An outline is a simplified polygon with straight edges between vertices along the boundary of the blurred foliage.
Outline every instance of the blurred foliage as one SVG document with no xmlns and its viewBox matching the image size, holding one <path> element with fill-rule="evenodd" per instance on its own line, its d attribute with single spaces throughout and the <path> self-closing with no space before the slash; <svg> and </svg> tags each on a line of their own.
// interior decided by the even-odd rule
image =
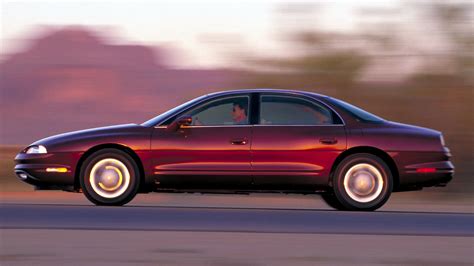
<svg viewBox="0 0 474 266">
<path fill-rule="evenodd" d="M 281 76 L 282 72 L 292 75 L 298 76 L 298 87 L 305 87 L 304 84 L 320 85 L 331 84 L 339 87 L 344 86 L 348 86 L 354 83 L 359 75 L 370 62 L 370 58 L 364 53 L 350 47 L 342 49 L 337 48 L 330 44 L 323 33 L 313 32 L 299 32 L 289 37 L 303 54 L 288 58 L 247 58 L 247 64 L 251 64 L 259 69 L 269 70 L 258 73 L 254 73 L 251 78 L 257 81 L 257 85 L 263 87 L 273 87 L 282 85 L 278 78 L 271 77 L 274 76 Z M 331 42 L 337 43 L 338 37 L 332 36 Z M 275 71 L 273 75 L 270 74 Z M 264 78 L 268 76 L 268 79 Z"/>
<path fill-rule="evenodd" d="M 428 5 L 425 4 L 417 6 L 427 15 L 429 22 L 437 26 L 441 35 L 443 36 L 448 46 L 448 50 L 445 55 L 440 58 L 435 66 L 432 61 L 426 63 L 423 71 L 414 75 L 413 80 L 420 82 L 438 81 L 447 82 L 464 82 L 470 84 L 474 84 L 474 6 L 473 2 L 469 2 L 465 3 L 461 2 L 456 3 L 450 2 L 435 2 Z"/>
<path fill-rule="evenodd" d="M 0 192 L 9 191 L 29 191 L 33 190 L 33 187 L 23 182 L 15 175 L 14 170 L 14 159 L 16 154 L 24 147 L 20 146 L 14 146 L 0 145 Z"/>
<path fill-rule="evenodd" d="M 288 55 L 260 56 L 256 52 L 246 51 L 243 57 L 241 52 L 237 60 L 243 62 L 244 67 L 256 69 L 252 75 L 248 75 L 244 84 L 248 83 L 262 87 L 291 87 L 308 88 L 309 83 L 312 86 L 331 86 L 344 90 L 349 90 L 357 84 L 363 74 L 377 61 L 390 59 L 399 64 L 415 60 L 420 66 L 410 74 L 409 81 L 422 84 L 464 84 L 470 86 L 474 84 L 474 5 L 470 2 L 436 2 L 410 2 L 402 7 L 400 12 L 409 11 L 416 14 L 417 25 L 408 24 L 397 16 L 401 13 L 375 9 L 368 12 L 362 9 L 360 16 L 367 20 L 352 32 L 329 32 L 322 26 L 318 26 L 317 16 L 322 12 L 321 7 L 311 8 L 305 5 L 304 8 L 288 7 L 282 10 L 288 13 L 280 14 L 284 19 L 276 27 L 285 50 L 294 52 Z M 441 51 L 426 50 L 424 41 L 410 41 L 410 35 L 405 40 L 396 29 L 405 28 L 415 28 L 422 32 L 425 38 L 441 42 Z M 392 20 L 386 18 L 384 13 L 393 18 Z M 296 26 L 291 26 L 293 21 L 297 21 Z M 312 25 L 309 27 L 299 27 L 302 25 Z M 420 34 L 415 31 L 407 34 Z M 286 77 L 282 84 L 281 76 Z M 425 30 L 424 25 L 429 26 Z"/>
</svg>

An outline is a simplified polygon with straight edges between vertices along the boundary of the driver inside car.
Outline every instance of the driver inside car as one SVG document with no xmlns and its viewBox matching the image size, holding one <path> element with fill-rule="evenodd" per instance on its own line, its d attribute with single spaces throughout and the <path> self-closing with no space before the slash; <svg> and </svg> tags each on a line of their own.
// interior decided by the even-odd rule
<svg viewBox="0 0 474 266">
<path fill-rule="evenodd" d="M 232 109 L 230 113 L 230 115 L 232 119 L 232 124 L 235 125 L 244 125 L 248 124 L 248 103 L 245 101 L 236 101 L 232 103 Z M 193 118 L 193 125 L 197 126 L 206 125 L 206 123 L 202 121 L 197 116 Z"/>
<path fill-rule="evenodd" d="M 246 102 L 235 102 L 233 103 L 232 114 L 232 119 L 235 125 L 244 125 L 248 123 L 247 112 L 247 106 Z"/>
</svg>

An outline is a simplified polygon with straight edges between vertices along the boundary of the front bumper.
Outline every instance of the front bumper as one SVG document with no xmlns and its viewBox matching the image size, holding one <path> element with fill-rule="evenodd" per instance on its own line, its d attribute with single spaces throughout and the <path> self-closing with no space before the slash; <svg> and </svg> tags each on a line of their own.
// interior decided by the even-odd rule
<svg viewBox="0 0 474 266">
<path fill-rule="evenodd" d="M 65 187 L 74 186 L 74 176 L 76 163 L 79 155 L 68 153 L 29 154 L 21 152 L 15 158 L 15 162 L 16 164 L 14 169 L 15 173 L 20 180 L 40 188 L 43 187 Z M 55 169 L 61 169 L 61 172 L 49 172 Z"/>
</svg>

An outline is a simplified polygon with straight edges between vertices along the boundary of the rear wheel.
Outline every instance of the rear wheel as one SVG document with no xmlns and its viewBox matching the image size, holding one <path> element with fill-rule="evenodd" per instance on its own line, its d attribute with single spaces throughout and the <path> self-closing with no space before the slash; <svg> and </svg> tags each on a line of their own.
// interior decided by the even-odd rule
<svg viewBox="0 0 474 266">
<path fill-rule="evenodd" d="M 344 210 L 344 208 L 336 197 L 333 193 L 325 193 L 321 195 L 322 199 L 324 200 L 326 204 L 335 209 L 340 210 Z"/>
<path fill-rule="evenodd" d="M 365 211 L 372 211 L 381 207 L 388 199 L 392 191 L 393 184 L 393 180 L 391 172 L 388 166 L 383 160 L 376 156 L 371 154 L 362 153 L 351 155 L 344 159 L 337 167 L 333 177 L 333 182 L 334 196 L 340 204 L 339 209 Z"/>
<path fill-rule="evenodd" d="M 81 168 L 80 179 L 80 185 L 86 197 L 92 202 L 97 205 L 124 205 L 133 199 L 138 192 L 139 184 L 139 170 L 134 160 L 125 152 L 115 149 L 104 149 L 96 152 L 87 158 L 84 162 Z"/>
</svg>

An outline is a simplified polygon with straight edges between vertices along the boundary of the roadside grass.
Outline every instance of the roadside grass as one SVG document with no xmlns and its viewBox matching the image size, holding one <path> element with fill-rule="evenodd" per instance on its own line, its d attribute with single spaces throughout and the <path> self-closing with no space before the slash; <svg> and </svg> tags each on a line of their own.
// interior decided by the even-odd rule
<svg viewBox="0 0 474 266">
<path fill-rule="evenodd" d="M 33 187 L 29 185 L 24 183 L 17 178 L 14 172 L 14 159 L 16 155 L 23 147 L 18 145 L 0 145 L 0 191 L 29 191 L 33 190 Z"/>
</svg>

